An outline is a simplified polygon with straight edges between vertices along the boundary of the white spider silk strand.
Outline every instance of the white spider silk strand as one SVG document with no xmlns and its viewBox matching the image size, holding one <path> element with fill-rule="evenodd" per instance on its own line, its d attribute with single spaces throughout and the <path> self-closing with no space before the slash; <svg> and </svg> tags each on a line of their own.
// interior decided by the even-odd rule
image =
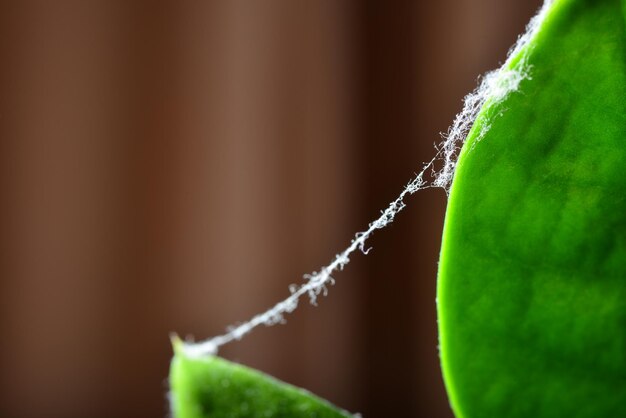
<svg viewBox="0 0 626 418">
<path fill-rule="evenodd" d="M 452 125 L 443 137 L 443 141 L 437 148 L 436 156 L 425 165 L 412 181 L 408 183 L 398 197 L 381 213 L 380 217 L 369 224 L 367 230 L 357 233 L 347 248 L 335 256 L 331 263 L 321 268 L 319 272 L 304 275 L 305 283 L 288 287 L 291 295 L 264 312 L 256 315 L 248 321 L 228 328 L 226 333 L 201 342 L 186 342 L 184 348 L 188 355 L 197 356 L 216 354 L 220 346 L 241 338 L 260 325 L 270 326 L 285 322 L 285 315 L 295 310 L 301 297 L 307 294 L 312 305 L 317 305 L 317 296 L 326 295 L 328 286 L 335 284 L 332 274 L 343 269 L 350 261 L 350 256 L 358 250 L 366 254 L 370 250 L 365 248 L 366 242 L 375 231 L 386 227 L 405 206 L 405 198 L 420 190 L 433 187 L 440 187 L 448 192 L 454 173 L 460 150 L 484 105 L 500 103 L 511 93 L 517 90 L 522 80 L 530 77 L 529 73 L 530 69 L 527 63 L 528 45 L 536 34 L 547 14 L 553 0 L 545 0 L 543 5 L 536 15 L 532 18 L 523 33 L 509 52 L 505 62 L 500 68 L 485 75 L 476 89 L 465 97 L 462 110 L 456 117 Z M 489 128 L 488 120 L 481 120 L 482 124 L 476 138 L 480 140 Z M 423 178 L 430 169 L 432 172 L 432 180 L 428 181 Z M 433 167 L 441 160 L 442 167 L 438 171 Z M 519 61 L 513 66 L 511 61 L 519 56 Z"/>
</svg>

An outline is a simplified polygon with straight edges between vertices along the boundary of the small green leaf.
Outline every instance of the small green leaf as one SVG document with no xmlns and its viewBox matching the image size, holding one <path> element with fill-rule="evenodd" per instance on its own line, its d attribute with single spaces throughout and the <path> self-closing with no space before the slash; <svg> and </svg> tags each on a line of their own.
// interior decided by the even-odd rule
<svg viewBox="0 0 626 418">
<path fill-rule="evenodd" d="M 170 369 L 171 405 L 174 418 L 340 418 L 353 417 L 349 413 L 340 410 L 329 403 L 302 389 L 286 384 L 258 371 L 225 360 L 215 356 L 192 357 L 185 353 L 183 343 L 175 338 L 173 342 L 175 354 Z"/>
<path fill-rule="evenodd" d="M 556 0 L 527 53 L 530 75 L 508 99 L 482 110 L 490 128 L 481 139 L 475 126 L 463 148 L 451 190 L 443 238 L 438 288 L 440 336 L 443 371 L 450 399 L 458 418 L 525 418 L 572 417 L 587 418 L 626 417 L 626 38 L 625 19 L 626 0 Z"/>
</svg>

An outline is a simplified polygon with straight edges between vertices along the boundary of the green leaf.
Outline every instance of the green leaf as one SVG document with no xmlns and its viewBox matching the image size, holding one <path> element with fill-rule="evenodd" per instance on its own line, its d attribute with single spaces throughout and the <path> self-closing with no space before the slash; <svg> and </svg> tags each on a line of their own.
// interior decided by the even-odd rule
<svg viewBox="0 0 626 418">
<path fill-rule="evenodd" d="M 446 216 L 438 282 L 438 303 L 442 364 L 446 385 L 455 414 L 460 418 L 626 417 L 626 37 L 625 22 L 626 0 L 556 0 L 528 51 L 530 78 L 500 104 L 488 105 L 481 113 L 491 127 L 481 139 L 476 125 L 462 150 L 452 187 Z"/>
<path fill-rule="evenodd" d="M 175 338 L 173 342 L 175 354 L 170 369 L 171 405 L 174 418 L 329 418 L 340 418 L 353 417 L 349 413 L 340 410 L 325 401 L 306 391 L 284 383 L 258 371 L 225 360 L 215 356 L 192 357 L 185 353 L 183 343 Z"/>
</svg>

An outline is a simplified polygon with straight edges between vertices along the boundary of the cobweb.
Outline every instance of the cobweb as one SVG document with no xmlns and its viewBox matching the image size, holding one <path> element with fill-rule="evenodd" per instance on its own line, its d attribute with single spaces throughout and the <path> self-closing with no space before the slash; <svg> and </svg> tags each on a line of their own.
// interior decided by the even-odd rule
<svg viewBox="0 0 626 418">
<path fill-rule="evenodd" d="M 477 142 L 482 139 L 490 127 L 490 120 L 482 110 L 485 105 L 495 105 L 501 103 L 509 95 L 517 90 L 523 80 L 531 77 L 531 69 L 527 62 L 530 41 L 534 38 L 547 14 L 553 0 L 545 0 L 543 5 L 527 26 L 525 31 L 510 50 L 504 63 L 500 68 L 484 75 L 480 80 L 478 87 L 465 97 L 462 110 L 456 117 L 451 127 L 443 136 L 442 142 L 437 146 L 435 155 L 405 187 L 401 192 L 364 231 L 357 233 L 348 246 L 334 257 L 332 261 L 317 271 L 304 275 L 304 282 L 300 284 L 293 284 L 289 286 L 290 295 L 266 311 L 256 315 L 249 320 L 227 328 L 225 333 L 201 342 L 185 342 L 184 349 L 189 356 L 217 355 L 218 348 L 228 343 L 242 338 L 260 325 L 269 326 L 285 322 L 285 316 L 296 309 L 301 298 L 307 295 L 311 304 L 316 305 L 319 297 L 327 294 L 329 286 L 335 283 L 333 274 L 344 269 L 353 254 L 358 251 L 367 254 L 366 242 L 374 232 L 385 227 L 394 221 L 397 214 L 405 208 L 405 199 L 419 190 L 430 188 L 442 188 L 448 193 L 454 174 L 460 151 L 474 125 L 478 131 L 472 134 Z"/>
</svg>

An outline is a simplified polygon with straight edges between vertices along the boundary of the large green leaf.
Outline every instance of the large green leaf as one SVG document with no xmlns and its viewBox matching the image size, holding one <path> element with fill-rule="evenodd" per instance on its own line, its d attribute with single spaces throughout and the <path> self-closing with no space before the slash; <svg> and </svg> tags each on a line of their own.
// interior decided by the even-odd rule
<svg viewBox="0 0 626 418">
<path fill-rule="evenodd" d="M 440 265 L 438 290 L 441 354 L 446 384 L 457 418 L 626 417 L 626 0 L 556 0 L 528 52 L 530 75 L 503 103 L 487 106 L 482 116 L 489 118 L 490 128 L 478 142 L 479 126 L 475 126 L 462 150 L 452 186 L 446 217 Z"/>
<path fill-rule="evenodd" d="M 190 356 L 185 352 L 182 342 L 174 340 L 175 355 L 170 369 L 171 405 L 174 418 L 345 418 L 353 416 L 338 409 L 327 402 L 306 391 L 279 381 L 260 372 L 215 356 L 204 356 L 198 357 Z"/>
</svg>

